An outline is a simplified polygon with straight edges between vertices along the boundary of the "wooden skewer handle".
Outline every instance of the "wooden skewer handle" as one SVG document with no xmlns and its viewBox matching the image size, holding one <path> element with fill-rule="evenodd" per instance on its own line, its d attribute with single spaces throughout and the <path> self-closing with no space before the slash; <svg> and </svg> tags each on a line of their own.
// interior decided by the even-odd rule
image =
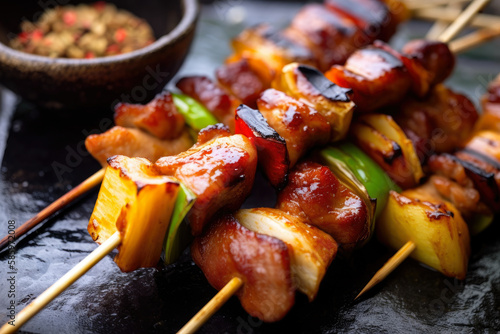
<svg viewBox="0 0 500 334">
<path fill-rule="evenodd" d="M 496 37 L 500 36 L 500 26 L 490 29 L 489 28 L 485 28 L 478 30 L 460 38 L 453 41 L 449 43 L 449 47 L 451 51 L 455 54 L 466 51 L 476 46 L 481 43 L 485 42 Z"/>
<path fill-rule="evenodd" d="M 474 17 L 490 0 L 474 0 L 457 18 L 439 37 L 439 41 L 446 43 L 450 42 Z"/>
<path fill-rule="evenodd" d="M 234 277 L 219 292 L 180 330 L 177 334 L 191 334 L 195 332 L 217 311 L 238 289 L 242 286 L 243 282 L 240 278 Z"/>
<path fill-rule="evenodd" d="M 89 270 L 105 256 L 118 246 L 121 242 L 121 237 L 119 232 L 115 232 L 112 236 L 97 248 L 85 258 L 51 286 L 16 315 L 14 322 L 15 327 L 8 323 L 4 324 L 2 328 L 0 328 L 0 334 L 16 332 L 24 324 L 41 310 L 49 303 Z"/>
<path fill-rule="evenodd" d="M 103 179 L 105 169 L 103 168 L 88 178 L 80 184 L 58 199 L 52 203 L 33 217 L 24 223 L 15 230 L 14 235 L 17 240 L 20 237 L 30 230 L 42 221 L 51 215 L 70 203 L 78 197 L 98 185 Z M 0 250 L 4 248 L 8 244 L 9 236 L 5 236 L 0 242 Z"/>
<path fill-rule="evenodd" d="M 358 299 L 359 297 L 384 279 L 408 257 L 412 253 L 416 246 L 412 241 L 408 241 L 401 249 L 386 262 L 382 268 L 377 271 L 377 272 L 364 288 L 362 290 L 355 299 Z"/>
</svg>

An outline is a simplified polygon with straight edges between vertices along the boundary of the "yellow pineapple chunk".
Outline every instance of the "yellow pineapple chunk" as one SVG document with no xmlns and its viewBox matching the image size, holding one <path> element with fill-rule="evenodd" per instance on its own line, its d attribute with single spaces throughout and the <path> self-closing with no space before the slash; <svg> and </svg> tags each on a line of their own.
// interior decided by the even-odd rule
<svg viewBox="0 0 500 334">
<path fill-rule="evenodd" d="M 431 267 L 450 277 L 455 277 L 459 279 L 465 279 L 470 252 L 470 238 L 468 229 L 458 210 L 451 203 L 432 199 L 425 201 L 411 197 L 412 191 L 404 192 L 400 194 L 391 190 L 387 204 L 376 224 L 376 231 L 377 237 L 384 245 L 397 250 L 410 240 L 417 246 L 410 256 L 418 261 Z"/>
<path fill-rule="evenodd" d="M 267 235 L 278 238 L 287 244 L 293 250 L 290 252 L 291 258 L 291 267 L 294 281 L 297 286 L 298 290 L 304 293 L 308 296 L 309 300 L 313 300 L 317 294 L 321 281 L 325 274 L 327 269 L 337 253 L 338 246 L 335 240 L 329 235 L 317 228 L 307 224 L 297 217 L 289 215 L 280 210 L 268 208 L 258 208 L 254 209 L 242 209 L 238 211 L 234 215 L 241 225 L 254 232 Z"/>
<path fill-rule="evenodd" d="M 166 176 L 158 175 L 151 162 L 142 158 L 130 158 L 118 155 L 109 159 L 96 204 L 88 225 L 88 231 L 94 240 L 100 245 L 116 232 L 121 234 L 121 243 L 118 249 L 119 251 L 114 260 L 122 271 L 127 272 L 143 267 L 154 267 L 160 258 L 163 242 L 175 203 L 180 184 L 176 180 Z"/>
</svg>

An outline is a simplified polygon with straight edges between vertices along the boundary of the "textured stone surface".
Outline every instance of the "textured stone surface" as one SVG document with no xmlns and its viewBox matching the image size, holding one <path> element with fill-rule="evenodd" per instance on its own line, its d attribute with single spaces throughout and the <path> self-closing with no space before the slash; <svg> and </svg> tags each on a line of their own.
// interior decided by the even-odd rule
<svg viewBox="0 0 500 334">
<path fill-rule="evenodd" d="M 274 333 L 286 331 L 296 333 L 334 333 L 461 332 L 499 332 L 500 325 L 500 227 L 495 223 L 485 234 L 474 238 L 469 272 L 465 282 L 458 282 L 426 268 L 411 260 L 405 262 L 381 284 L 356 303 L 353 299 L 371 276 L 393 254 L 374 241 L 349 259 L 336 259 L 322 283 L 317 300 L 311 303 L 299 294 L 296 305 L 282 322 L 271 324 L 264 324 L 248 316 L 242 309 L 237 299 L 233 298 L 205 324 L 199 333 Z M 29 322 L 22 330 L 38 333 L 176 333 L 215 293 L 186 252 L 181 260 L 172 266 L 137 271 L 126 275 L 120 272 L 109 255 Z M 80 115 L 46 112 L 20 100 L 4 89 L 1 96 L 0 125 L 0 156 L 1 160 L 0 193 L 0 236 L 7 234 L 7 221 L 13 219 L 19 225 L 50 202 L 99 169 L 99 165 L 81 148 L 86 132 L 105 130 L 99 125 L 111 115 L 111 109 Z M 97 195 L 97 189 L 50 219 L 16 244 L 16 306 L 19 311 L 88 254 L 96 248 L 85 228 Z M 218 1 L 204 12 L 192 54 L 183 67 L 181 74 L 211 74 L 229 52 L 228 39 L 236 34 L 244 25 L 262 21 L 284 24 L 299 9 L 299 4 L 265 4 L 250 4 L 237 0 Z M 485 86 L 500 69 L 494 50 L 485 46 L 477 51 L 461 56 L 458 67 L 449 84 L 477 101 Z M 8 306 L 8 254 L 4 250 L 0 255 L 0 320 L 5 320 Z M 274 194 L 260 182 L 245 207 L 274 205 Z M 403 27 L 393 41 L 394 45 L 400 45 L 409 38 L 423 36 L 429 25 L 413 23 Z M 233 16 L 247 13 L 243 23 L 232 24 L 224 19 L 229 11 Z M 71 169 L 58 177 L 53 167 L 55 162 Z"/>
</svg>

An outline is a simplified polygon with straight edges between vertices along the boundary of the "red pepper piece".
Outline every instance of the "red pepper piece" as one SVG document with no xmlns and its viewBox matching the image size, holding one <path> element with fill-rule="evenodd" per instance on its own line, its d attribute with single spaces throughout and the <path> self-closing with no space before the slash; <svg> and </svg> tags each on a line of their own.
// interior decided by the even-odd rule
<svg viewBox="0 0 500 334">
<path fill-rule="evenodd" d="M 289 166 L 289 159 L 285 140 L 270 126 L 260 112 L 245 105 L 242 105 L 236 109 L 235 126 L 235 133 L 245 135 L 257 147 L 258 159 L 260 165 L 269 181 L 275 188 L 280 189 L 286 186 Z"/>
<path fill-rule="evenodd" d="M 115 40 L 119 43 L 121 43 L 126 39 L 127 35 L 127 33 L 125 29 L 124 28 L 120 28 L 118 29 L 117 29 L 114 36 Z"/>
</svg>

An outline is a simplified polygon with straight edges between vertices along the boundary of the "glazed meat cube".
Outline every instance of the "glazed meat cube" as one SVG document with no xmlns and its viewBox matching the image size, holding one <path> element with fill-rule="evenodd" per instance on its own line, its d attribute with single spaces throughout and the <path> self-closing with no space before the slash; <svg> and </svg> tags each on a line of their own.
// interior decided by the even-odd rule
<svg viewBox="0 0 500 334">
<path fill-rule="evenodd" d="M 102 134 L 96 134 L 90 135 L 86 138 L 85 143 L 86 148 L 91 155 L 103 166 L 107 165 L 107 159 L 115 155 L 123 155 L 129 157 L 141 157 L 153 161 L 165 156 L 175 155 L 188 149 L 193 145 L 193 141 L 187 130 L 182 133 L 178 138 L 171 140 L 161 140 L 156 137 L 137 129 L 115 126 Z"/>
<path fill-rule="evenodd" d="M 179 80 L 176 85 L 183 93 L 194 99 L 206 107 L 217 119 L 219 121 L 225 124 L 233 133 L 234 129 L 234 114 L 235 110 L 242 102 L 223 89 L 212 80 L 205 76 L 189 76 Z"/>
<path fill-rule="evenodd" d="M 225 133 L 216 126 L 210 126 L 201 132 L 216 131 L 217 135 L 213 136 L 202 134 L 198 143 L 190 149 L 175 156 L 161 158 L 155 163 L 156 167 L 162 175 L 173 176 L 182 182 L 194 192 L 197 197 L 196 201 L 189 213 L 188 218 L 193 235 L 199 235 L 208 221 L 216 214 L 224 210 L 232 211 L 238 209 L 252 190 L 257 163 L 257 151 L 249 139 L 242 135 L 231 135 L 227 128 Z"/>
<path fill-rule="evenodd" d="M 115 113 L 114 118 L 116 125 L 124 127 L 137 128 L 144 130 L 160 139 L 172 139 L 180 136 L 185 126 L 185 121 L 183 116 L 178 112 L 171 95 L 169 91 L 164 91 L 156 96 L 152 101 L 145 105 L 124 103 L 120 103 L 115 106 Z"/>
<path fill-rule="evenodd" d="M 257 102 L 258 108 L 268 123 L 286 142 L 291 167 L 307 152 L 314 147 L 326 144 L 330 138 L 330 126 L 327 120 L 319 113 L 314 109 L 303 103 L 281 92 L 274 89 L 269 89 L 262 93 Z"/>
<path fill-rule="evenodd" d="M 334 65 L 325 75 L 329 80 L 342 87 L 353 89 L 352 101 L 357 105 L 357 111 L 362 112 L 374 111 L 382 107 L 393 105 L 399 102 L 406 95 L 410 88 L 412 83 L 411 78 L 404 64 L 396 57 L 390 53 L 382 49 L 371 46 L 357 51 L 352 54 L 346 62 L 344 66 Z"/>
<path fill-rule="evenodd" d="M 318 70 L 325 71 L 335 64 L 343 64 L 347 59 L 349 55 L 359 48 L 368 44 L 371 40 L 367 39 L 362 31 L 351 19 L 333 11 L 327 9 L 324 5 L 318 4 L 310 4 L 303 7 L 301 11 L 295 16 L 290 25 L 284 32 L 285 35 L 295 39 L 300 43 L 313 51 L 318 62 Z M 364 41 L 362 45 L 358 45 L 360 41 Z"/>
<path fill-rule="evenodd" d="M 276 207 L 294 216 L 303 218 L 309 223 L 330 234 L 339 244 L 343 249 L 351 249 L 359 242 L 363 241 L 369 236 L 370 230 L 368 223 L 368 214 L 366 206 L 362 199 L 351 190 L 341 183 L 328 167 L 312 162 L 303 162 L 296 166 L 289 176 L 289 183 L 279 194 Z"/>
<path fill-rule="evenodd" d="M 295 300 L 295 288 L 291 275 L 289 248 L 284 242 L 274 237 L 253 232 L 244 227 L 231 215 L 225 215 L 211 224 L 203 235 L 195 239 L 191 247 L 191 253 L 194 261 L 202 270 L 210 284 L 220 291 L 234 276 L 242 279 L 244 283 L 237 293 L 243 307 L 249 314 L 267 322 L 277 321 L 283 318 L 293 305 Z"/>
</svg>

